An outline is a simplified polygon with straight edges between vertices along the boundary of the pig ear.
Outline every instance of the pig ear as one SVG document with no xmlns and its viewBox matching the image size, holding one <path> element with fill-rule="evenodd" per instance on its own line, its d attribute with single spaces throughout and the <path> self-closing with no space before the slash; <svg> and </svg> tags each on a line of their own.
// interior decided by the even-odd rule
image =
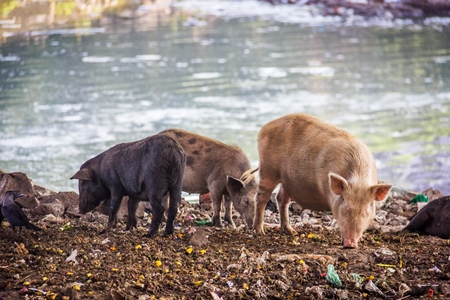
<svg viewBox="0 0 450 300">
<path fill-rule="evenodd" d="M 329 184 L 332 191 L 335 195 L 342 195 L 343 191 L 348 188 L 348 184 L 347 180 L 340 176 L 332 172 L 330 172 L 329 175 Z"/>
<path fill-rule="evenodd" d="M 378 184 L 370 187 L 371 194 L 372 194 L 374 199 L 377 201 L 382 201 L 386 198 L 392 187 L 392 185 L 384 184 Z"/>
<path fill-rule="evenodd" d="M 84 168 L 82 169 L 80 169 L 77 173 L 73 175 L 70 179 L 75 179 L 91 181 L 93 180 L 93 173 L 90 169 Z"/>
<path fill-rule="evenodd" d="M 245 185 L 242 181 L 231 176 L 227 176 L 227 181 L 226 185 L 228 190 L 230 194 L 234 194 L 237 193 L 244 188 L 245 188 Z"/>
</svg>

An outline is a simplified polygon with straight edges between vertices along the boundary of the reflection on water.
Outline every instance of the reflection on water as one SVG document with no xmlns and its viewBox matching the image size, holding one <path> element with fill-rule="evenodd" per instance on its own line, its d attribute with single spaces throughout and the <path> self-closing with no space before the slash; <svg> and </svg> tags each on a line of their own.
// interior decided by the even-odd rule
<svg viewBox="0 0 450 300">
<path fill-rule="evenodd" d="M 58 190 L 76 189 L 76 183 L 68 180 L 84 161 L 117 143 L 136 140 L 171 127 L 178 127 L 242 146 L 255 166 L 258 162 L 256 136 L 260 127 L 272 119 L 293 112 L 310 113 L 348 130 L 367 143 L 375 155 L 381 179 L 419 191 L 430 186 L 450 194 L 450 28 L 437 21 L 413 25 L 408 21 L 366 26 L 344 24 L 335 19 L 319 18 L 280 20 L 280 16 L 266 14 L 267 3 L 251 2 L 232 2 L 242 8 L 229 11 L 209 6 L 212 11 L 206 12 L 198 7 L 188 14 L 184 9 L 192 9 L 197 2 L 175 8 L 175 13 L 164 22 L 154 24 L 154 28 L 137 27 L 128 21 L 94 28 L 6 38 L 0 46 L 0 169 L 25 172 L 39 184 Z M 216 6 L 223 2 L 210 1 Z"/>
</svg>

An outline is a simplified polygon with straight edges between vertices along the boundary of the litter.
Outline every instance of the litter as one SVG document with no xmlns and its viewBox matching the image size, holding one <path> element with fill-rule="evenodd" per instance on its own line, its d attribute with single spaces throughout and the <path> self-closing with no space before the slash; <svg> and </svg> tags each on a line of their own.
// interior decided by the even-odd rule
<svg viewBox="0 0 450 300">
<path fill-rule="evenodd" d="M 78 253 L 77 249 L 73 250 L 70 256 L 66 258 L 66 262 L 68 262 L 73 261 L 76 265 L 78 264 L 78 260 L 77 262 L 76 257 Z"/>
<path fill-rule="evenodd" d="M 372 281 L 373 280 L 369 280 L 365 286 L 364 287 L 367 291 L 372 292 L 374 292 L 378 294 L 383 296 L 383 297 L 385 296 L 381 290 L 377 287 L 376 286 Z"/>
<path fill-rule="evenodd" d="M 326 279 L 332 284 L 337 287 L 342 287 L 342 283 L 337 273 L 335 272 L 334 267 L 332 264 L 329 264 L 327 268 L 327 270 Z"/>
</svg>

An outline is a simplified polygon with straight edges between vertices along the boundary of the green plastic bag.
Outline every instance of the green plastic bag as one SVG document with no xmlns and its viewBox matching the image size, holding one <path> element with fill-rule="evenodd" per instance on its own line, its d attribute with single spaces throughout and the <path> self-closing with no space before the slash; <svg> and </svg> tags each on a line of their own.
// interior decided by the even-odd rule
<svg viewBox="0 0 450 300">
<path fill-rule="evenodd" d="M 326 279 L 332 284 L 337 287 L 342 287 L 342 283 L 337 273 L 335 272 L 334 267 L 332 264 L 328 265 L 327 270 Z"/>
<path fill-rule="evenodd" d="M 419 194 L 413 198 L 409 203 L 409 204 L 413 204 L 421 202 L 426 203 L 428 203 L 428 198 L 422 194 Z"/>
<path fill-rule="evenodd" d="M 194 220 L 195 224 L 199 226 L 204 226 L 212 224 L 213 223 L 209 220 Z"/>
</svg>

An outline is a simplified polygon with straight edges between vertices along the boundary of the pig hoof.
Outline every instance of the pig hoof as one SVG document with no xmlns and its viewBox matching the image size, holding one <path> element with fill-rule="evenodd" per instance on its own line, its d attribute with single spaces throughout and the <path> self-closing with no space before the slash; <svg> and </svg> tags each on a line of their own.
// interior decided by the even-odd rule
<svg viewBox="0 0 450 300">
<path fill-rule="evenodd" d="M 227 221 L 227 222 L 232 228 L 236 228 L 236 226 L 234 222 L 231 222 Z"/>
<path fill-rule="evenodd" d="M 289 235 L 297 235 L 297 231 L 293 229 L 293 228 L 289 226 L 290 227 L 285 227 L 283 230 L 283 232 Z"/>
<path fill-rule="evenodd" d="M 164 234 L 165 237 L 172 237 L 174 234 L 173 230 L 172 232 L 169 232 L 165 231 Z"/>
<path fill-rule="evenodd" d="M 257 235 L 265 235 L 264 229 L 262 228 L 256 228 L 255 231 Z"/>
<path fill-rule="evenodd" d="M 152 237 L 156 236 L 157 232 L 158 231 L 154 232 L 148 232 L 145 236 L 148 238 L 154 238 Z"/>
<path fill-rule="evenodd" d="M 127 225 L 124 230 L 125 231 L 132 231 L 133 228 L 138 228 L 135 226 L 129 226 Z"/>
</svg>

